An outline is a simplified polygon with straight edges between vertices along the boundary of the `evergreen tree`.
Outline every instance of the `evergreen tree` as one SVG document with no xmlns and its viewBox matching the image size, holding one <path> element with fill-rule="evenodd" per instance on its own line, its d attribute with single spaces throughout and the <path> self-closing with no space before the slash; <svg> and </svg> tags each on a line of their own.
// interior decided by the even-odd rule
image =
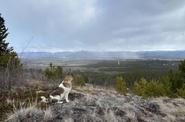
<svg viewBox="0 0 185 122">
<path fill-rule="evenodd" d="M 185 60 L 181 61 L 181 62 L 178 67 L 179 70 L 184 80 L 185 78 Z"/>
<path fill-rule="evenodd" d="M 165 84 L 161 83 L 162 82 L 151 80 L 153 81 L 147 81 L 146 79 L 142 78 L 142 79 L 134 83 L 133 90 L 134 93 L 140 96 L 147 97 L 155 97 L 168 95 L 169 91 L 169 88 L 166 87 Z"/>
<path fill-rule="evenodd" d="M 180 89 L 177 89 L 177 95 L 181 97 L 185 98 L 185 82 Z"/>
<path fill-rule="evenodd" d="M 47 80 L 53 81 L 60 80 L 62 79 L 63 73 L 63 68 L 60 66 L 54 66 L 51 62 L 49 65 L 49 67 L 48 67 L 44 70 L 44 74 Z"/>
<path fill-rule="evenodd" d="M 85 81 L 86 79 L 83 75 L 79 74 L 75 74 L 77 75 L 74 75 L 74 84 L 77 86 L 84 86 L 87 81 Z"/>
<path fill-rule="evenodd" d="M 20 66 L 20 62 L 16 53 L 16 52 L 13 51 L 13 47 L 9 47 L 9 43 L 7 41 L 6 43 L 6 38 L 8 35 L 8 30 L 5 25 L 5 21 L 3 17 L 2 18 L 0 13 L 0 60 L 1 58 L 0 62 L 0 66 L 1 70 L 3 70 L 8 67 L 10 68 L 11 67 L 15 68 Z"/>
<path fill-rule="evenodd" d="M 140 79 L 140 80 L 134 83 L 133 88 L 133 92 L 138 95 L 140 96 L 144 96 L 145 94 L 145 88 L 147 84 L 147 80 L 143 78 Z"/>
<path fill-rule="evenodd" d="M 125 95 L 127 91 L 127 87 L 125 79 L 121 76 L 117 76 L 116 79 L 116 87 L 115 85 L 117 92 L 118 92 Z"/>
<path fill-rule="evenodd" d="M 22 67 L 19 59 L 16 52 L 13 49 L 13 47 L 9 47 L 9 43 L 6 40 L 6 39 L 8 35 L 8 30 L 5 25 L 5 21 L 1 14 L 0 15 L 0 75 L 1 75 L 0 79 L 1 87 L 6 87 L 8 84 L 8 88 L 10 89 L 13 82 L 14 81 L 16 80 L 17 82 L 17 77 L 20 76 L 19 72 Z"/>
<path fill-rule="evenodd" d="M 1 54 L 9 52 L 13 49 L 9 48 L 11 49 L 8 49 L 8 44 L 10 43 L 6 43 L 6 40 L 5 40 L 8 35 L 8 31 L 7 33 L 8 30 L 5 26 L 5 20 L 1 17 L 1 13 L 0 15 L 0 54 L 3 55 Z"/>
</svg>

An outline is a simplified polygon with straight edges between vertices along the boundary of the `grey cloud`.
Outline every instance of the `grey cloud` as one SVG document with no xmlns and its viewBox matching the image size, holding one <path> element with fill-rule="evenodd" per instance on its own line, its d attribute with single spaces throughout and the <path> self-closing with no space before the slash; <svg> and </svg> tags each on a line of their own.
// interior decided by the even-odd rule
<svg viewBox="0 0 185 122">
<path fill-rule="evenodd" d="M 7 21 L 7 24 L 9 28 L 12 46 L 13 44 L 17 50 L 21 50 L 27 42 L 25 41 L 34 35 L 34 39 L 26 50 L 50 51 L 73 50 L 172 50 L 185 50 L 183 46 L 185 43 L 185 23 L 184 25 L 185 17 L 185 1 L 183 0 L 135 0 L 116 0 L 118 1 L 110 0 L 80 0 L 76 1 L 72 0 L 28 0 L 18 0 L 14 1 L 10 0 L 5 1 L 1 0 L 0 11 Z"/>
</svg>

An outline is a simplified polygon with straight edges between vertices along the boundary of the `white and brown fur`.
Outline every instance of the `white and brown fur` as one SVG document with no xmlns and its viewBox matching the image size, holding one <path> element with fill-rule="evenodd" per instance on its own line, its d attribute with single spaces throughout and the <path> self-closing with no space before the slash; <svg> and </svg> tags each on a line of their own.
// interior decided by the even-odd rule
<svg viewBox="0 0 185 122">
<path fill-rule="evenodd" d="M 49 101 L 56 100 L 57 100 L 58 103 L 63 103 L 62 99 L 63 100 L 65 97 L 65 101 L 68 102 L 69 102 L 68 96 L 70 92 L 72 89 L 72 85 L 73 77 L 70 75 L 66 75 L 65 77 L 58 87 L 53 91 L 49 94 L 49 96 L 50 100 L 47 99 L 46 97 L 42 96 L 41 97 L 42 101 L 41 99 L 41 102 L 45 102 L 47 103 Z"/>
</svg>

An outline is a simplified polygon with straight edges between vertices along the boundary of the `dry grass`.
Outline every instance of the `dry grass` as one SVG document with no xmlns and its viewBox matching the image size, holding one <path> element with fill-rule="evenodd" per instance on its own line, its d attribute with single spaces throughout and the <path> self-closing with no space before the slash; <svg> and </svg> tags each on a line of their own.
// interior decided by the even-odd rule
<svg viewBox="0 0 185 122">
<path fill-rule="evenodd" d="M 48 108 L 44 111 L 44 121 L 51 121 L 54 117 L 54 115 L 50 107 Z"/>
<path fill-rule="evenodd" d="M 159 107 L 160 105 L 160 110 L 167 114 L 166 118 L 165 116 L 166 121 L 175 121 L 176 119 L 176 117 L 181 116 L 185 116 L 185 108 L 181 106 L 185 106 L 185 100 L 182 98 L 176 98 L 172 99 L 165 97 L 161 97 L 159 98 L 155 98 L 151 101 L 154 102 L 158 103 Z"/>
<path fill-rule="evenodd" d="M 50 108 L 48 108 L 44 110 L 41 109 L 35 106 L 31 106 L 29 107 L 17 109 L 13 112 L 10 114 L 9 115 L 7 119 L 4 121 L 10 122 L 14 122 L 25 121 L 29 122 L 36 121 L 43 121 L 47 122 L 48 121 L 53 121 L 51 120 L 55 117 L 54 116 Z"/>
<path fill-rule="evenodd" d="M 25 108 L 28 108 L 34 106 L 42 109 L 46 109 L 47 108 L 47 104 L 43 104 L 39 103 L 40 96 L 43 95 L 48 94 L 45 92 L 41 92 L 35 89 L 22 88 L 18 88 L 14 90 L 9 92 L 7 91 L 1 92 L 0 95 L 0 121 L 2 121 L 7 118 L 7 113 L 11 113 L 17 111 L 17 110 L 21 110 Z"/>
<path fill-rule="evenodd" d="M 12 122 L 17 122 L 22 120 L 23 121 L 28 120 L 26 121 L 30 121 L 29 118 L 33 120 L 33 121 L 36 120 L 41 120 L 39 121 L 43 120 L 43 112 L 42 110 L 37 108 L 33 106 L 25 108 L 22 108 L 18 109 L 13 112 L 9 117 L 8 115 L 8 119 L 5 121 Z"/>
<path fill-rule="evenodd" d="M 74 86 L 73 89 L 74 90 L 86 93 L 88 93 L 92 94 L 100 92 L 105 93 L 111 94 L 118 95 L 117 91 L 115 91 L 115 89 L 113 88 L 111 88 L 104 87 L 100 86 L 102 87 L 98 86 L 91 87 L 85 86 L 80 87 L 82 86 Z"/>
<path fill-rule="evenodd" d="M 17 89 L 11 93 L 5 92 L 1 96 L 2 100 L 0 102 L 0 109 L 5 111 L 0 111 L 0 117 L 3 117 L 2 121 L 6 119 L 8 122 L 21 121 L 27 119 L 26 121 L 31 122 L 34 120 L 43 121 L 52 121 L 55 117 L 55 115 L 49 105 L 45 104 L 41 104 L 39 101 L 40 96 L 45 95 L 43 96 L 47 95 L 50 90 L 53 90 L 46 87 L 44 89 L 40 88 L 34 89 Z M 96 105 L 102 107 L 106 106 L 110 104 L 110 107 L 115 105 L 123 108 L 123 110 L 126 110 L 125 118 L 130 118 L 131 121 L 135 121 L 137 118 L 135 110 L 137 110 L 136 107 L 141 104 L 137 98 L 138 97 L 126 96 L 122 96 L 118 94 L 117 93 L 114 89 L 110 89 L 105 87 L 104 88 L 100 87 L 80 87 L 74 86 L 73 91 L 76 95 L 79 91 L 79 93 L 85 95 L 80 102 L 95 103 L 92 101 L 95 101 Z M 150 98 L 150 101 L 156 103 L 160 106 L 160 111 L 161 111 L 167 114 L 167 115 L 164 119 L 164 120 L 169 121 L 175 121 L 177 117 L 177 116 L 181 116 L 185 113 L 185 109 L 181 106 L 185 106 L 185 102 L 184 99 L 180 98 L 174 99 L 166 98 L 162 97 L 164 98 Z M 112 110 L 105 110 L 105 114 L 104 116 L 105 120 L 117 121 Z M 76 96 L 72 92 L 71 96 L 76 98 L 79 96 Z M 73 121 L 69 119 L 65 121 Z M 94 113 L 93 117 L 96 117 Z M 134 98 L 136 99 L 130 99 L 132 98 L 130 97 Z M 100 98 L 97 96 L 101 96 Z M 7 115 L 9 116 L 4 116 Z"/>
</svg>

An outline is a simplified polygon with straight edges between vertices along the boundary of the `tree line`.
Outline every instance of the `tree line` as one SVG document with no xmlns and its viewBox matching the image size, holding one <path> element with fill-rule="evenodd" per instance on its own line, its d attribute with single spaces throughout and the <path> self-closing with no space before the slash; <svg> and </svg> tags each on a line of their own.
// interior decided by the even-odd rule
<svg viewBox="0 0 185 122">
<path fill-rule="evenodd" d="M 178 67 L 178 70 L 176 71 L 170 70 L 167 74 L 163 76 L 158 80 L 147 80 L 144 78 L 142 78 L 134 83 L 131 87 L 131 92 L 137 95 L 145 97 L 157 97 L 162 96 L 177 97 L 179 96 L 185 98 L 185 60 L 184 60 L 182 61 L 181 61 Z M 116 84 L 115 86 L 116 90 L 120 93 L 125 94 L 127 93 L 127 84 L 124 78 L 124 76 L 117 76 Z"/>
</svg>

